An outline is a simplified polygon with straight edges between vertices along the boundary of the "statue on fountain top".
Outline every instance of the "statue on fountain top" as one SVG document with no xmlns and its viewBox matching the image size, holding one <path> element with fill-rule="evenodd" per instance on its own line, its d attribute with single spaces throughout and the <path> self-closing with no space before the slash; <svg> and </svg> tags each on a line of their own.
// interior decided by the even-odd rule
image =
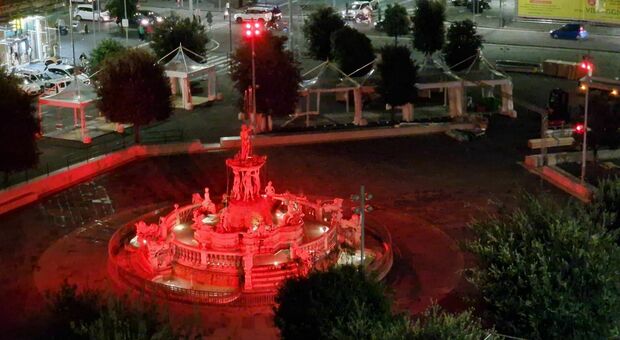
<svg viewBox="0 0 620 340">
<path fill-rule="evenodd" d="M 247 125 L 243 124 L 241 127 L 240 140 L 241 138 L 241 149 L 238 158 L 242 160 L 246 160 L 252 156 L 251 133 L 252 130 Z"/>
</svg>

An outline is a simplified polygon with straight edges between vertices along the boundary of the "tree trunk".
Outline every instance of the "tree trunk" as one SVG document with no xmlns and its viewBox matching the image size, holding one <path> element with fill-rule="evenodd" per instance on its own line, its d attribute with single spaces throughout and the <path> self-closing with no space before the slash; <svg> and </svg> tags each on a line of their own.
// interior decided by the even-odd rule
<svg viewBox="0 0 620 340">
<path fill-rule="evenodd" d="M 134 124 L 134 138 L 135 144 L 140 144 L 140 126 L 138 124 Z"/>
</svg>

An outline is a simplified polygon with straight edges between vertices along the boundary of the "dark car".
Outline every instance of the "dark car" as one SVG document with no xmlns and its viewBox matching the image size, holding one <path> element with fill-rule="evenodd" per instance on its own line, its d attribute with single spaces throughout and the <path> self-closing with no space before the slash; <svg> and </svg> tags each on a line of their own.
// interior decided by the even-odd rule
<svg viewBox="0 0 620 340">
<path fill-rule="evenodd" d="M 161 15 L 152 11 L 144 10 L 138 10 L 135 14 L 132 19 L 132 25 L 139 26 L 139 25 L 144 26 L 149 26 L 156 25 L 162 22 L 165 18 Z"/>
<path fill-rule="evenodd" d="M 576 40 L 587 39 L 588 33 L 582 25 L 578 23 L 568 23 L 557 29 L 549 31 L 551 37 L 555 39 L 569 39 Z"/>
<path fill-rule="evenodd" d="M 487 1 L 483 0 L 468 0 L 466 4 L 466 6 L 470 11 L 474 12 L 474 7 L 475 9 L 475 13 L 482 13 L 486 9 L 491 9 L 490 5 Z"/>
</svg>

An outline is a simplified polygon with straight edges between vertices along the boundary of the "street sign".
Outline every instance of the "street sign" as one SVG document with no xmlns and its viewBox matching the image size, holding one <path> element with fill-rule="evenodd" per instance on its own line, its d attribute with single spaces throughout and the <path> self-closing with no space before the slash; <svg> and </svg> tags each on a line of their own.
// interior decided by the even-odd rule
<svg viewBox="0 0 620 340">
<path fill-rule="evenodd" d="M 121 25 L 123 28 L 127 28 L 129 25 L 128 19 L 123 19 L 122 18 Z"/>
</svg>

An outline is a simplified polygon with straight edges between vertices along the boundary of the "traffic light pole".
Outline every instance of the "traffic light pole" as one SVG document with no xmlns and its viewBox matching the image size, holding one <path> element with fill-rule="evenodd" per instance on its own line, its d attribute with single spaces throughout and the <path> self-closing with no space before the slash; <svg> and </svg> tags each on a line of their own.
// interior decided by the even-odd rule
<svg viewBox="0 0 620 340">
<path fill-rule="evenodd" d="M 250 121 L 253 128 L 254 127 L 256 116 L 256 91 L 255 58 L 255 40 L 256 36 L 252 33 L 251 42 L 251 46 L 252 58 L 251 62 L 252 66 L 252 112 Z M 254 21 L 252 18 L 251 23 L 253 33 L 255 29 L 254 26 Z"/>
<path fill-rule="evenodd" d="M 592 71 L 590 69 L 586 78 L 587 83 L 585 96 L 584 121 L 584 129 L 582 149 L 581 172 L 581 176 L 580 178 L 582 186 L 585 182 L 586 169 L 587 151 L 587 145 L 588 123 L 588 117 L 589 91 L 591 80 Z"/>
</svg>

